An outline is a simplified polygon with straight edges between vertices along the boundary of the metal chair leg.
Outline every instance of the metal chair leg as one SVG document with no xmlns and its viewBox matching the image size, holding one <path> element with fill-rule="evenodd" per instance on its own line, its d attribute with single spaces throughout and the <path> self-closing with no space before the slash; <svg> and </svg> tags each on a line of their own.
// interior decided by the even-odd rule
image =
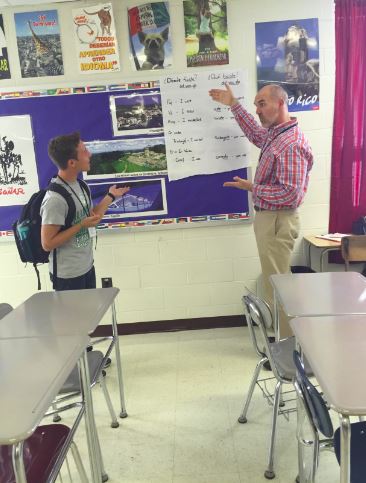
<svg viewBox="0 0 366 483">
<path fill-rule="evenodd" d="M 75 443 L 72 441 L 70 445 L 70 446 L 77 470 L 80 478 L 80 482 L 83 483 L 88 483 L 88 478 L 85 471 L 78 449 Z"/>
<path fill-rule="evenodd" d="M 238 419 L 238 422 L 243 424 L 247 422 L 247 416 L 246 418 L 247 413 L 251 400 L 257 380 L 258 380 L 259 375 L 264 363 L 268 360 L 266 357 L 263 357 L 257 364 L 254 372 L 248 392 L 247 396 L 242 413 L 241 414 Z"/>
<path fill-rule="evenodd" d="M 57 413 L 55 413 L 53 417 L 53 422 L 60 422 L 61 420 L 61 418 L 59 414 Z M 54 401 L 51 406 L 52 406 L 52 408 L 55 412 L 57 409 L 57 403 L 58 402 Z"/>
<path fill-rule="evenodd" d="M 119 427 L 119 423 L 116 416 L 110 397 L 105 381 L 105 372 L 103 371 L 98 381 L 103 391 L 103 392 L 108 408 L 111 418 L 111 428 L 115 428 Z"/>
<path fill-rule="evenodd" d="M 109 478 L 108 474 L 106 473 L 104 468 L 104 464 L 101 451 L 99 438 L 96 432 L 95 433 L 95 438 L 96 446 L 97 456 L 99 460 L 99 464 L 101 469 L 101 474 L 102 482 L 105 483 Z"/>
<path fill-rule="evenodd" d="M 273 409 L 272 424 L 270 445 L 268 465 L 267 469 L 264 474 L 265 478 L 269 479 L 273 479 L 275 476 L 275 472 L 273 471 L 274 463 L 274 456 L 275 442 L 277 421 L 281 391 L 282 384 L 279 380 L 276 385 L 275 391 L 275 395 Z"/>
</svg>

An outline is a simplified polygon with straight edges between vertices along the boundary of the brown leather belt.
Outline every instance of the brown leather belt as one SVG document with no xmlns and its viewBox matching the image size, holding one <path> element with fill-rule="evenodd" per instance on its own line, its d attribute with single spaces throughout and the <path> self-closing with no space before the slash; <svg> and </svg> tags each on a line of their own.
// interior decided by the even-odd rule
<svg viewBox="0 0 366 483">
<path fill-rule="evenodd" d="M 259 211 L 266 211 L 266 209 L 255 206 L 254 205 L 254 210 L 258 212 Z"/>
</svg>

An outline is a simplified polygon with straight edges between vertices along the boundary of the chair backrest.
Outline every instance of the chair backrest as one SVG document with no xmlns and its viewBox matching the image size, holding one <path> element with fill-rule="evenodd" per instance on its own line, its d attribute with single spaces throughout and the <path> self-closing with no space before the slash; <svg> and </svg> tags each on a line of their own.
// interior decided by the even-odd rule
<svg viewBox="0 0 366 483">
<path fill-rule="evenodd" d="M 13 310 L 13 308 L 10 304 L 6 303 L 0 303 L 0 319 L 1 319 L 7 315 L 7 314 Z"/>
<path fill-rule="evenodd" d="M 342 257 L 344 258 L 346 271 L 349 269 L 349 262 L 353 261 L 358 262 L 366 261 L 366 235 L 356 235 L 352 236 L 346 236 L 341 239 L 341 247 Z"/>
<path fill-rule="evenodd" d="M 305 372 L 303 364 L 301 360 L 299 352 L 295 350 L 293 354 L 293 357 L 297 372 L 296 373 L 296 381 L 303 395 L 303 401 L 306 406 L 307 414 L 311 416 L 311 422 L 314 427 L 325 436 L 330 439 L 333 435 L 333 426 L 328 409 L 322 396 L 308 378 Z"/>
</svg>

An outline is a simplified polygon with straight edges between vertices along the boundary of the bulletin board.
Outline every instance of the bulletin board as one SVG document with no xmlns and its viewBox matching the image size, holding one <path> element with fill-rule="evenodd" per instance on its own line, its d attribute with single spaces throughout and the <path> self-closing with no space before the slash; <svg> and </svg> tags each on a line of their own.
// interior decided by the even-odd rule
<svg viewBox="0 0 366 483">
<path fill-rule="evenodd" d="M 248 192 L 223 187 L 224 182 L 230 180 L 235 176 L 248 177 L 247 168 L 230 170 L 230 162 L 226 172 L 191 176 L 180 179 L 170 180 L 163 162 L 165 146 L 164 129 L 159 123 L 159 116 L 149 124 L 152 118 L 144 121 L 143 143 L 134 126 L 126 124 L 126 115 L 122 115 L 126 129 L 119 126 L 118 118 L 111 116 L 111 109 L 126 109 L 126 105 L 118 106 L 118 99 L 123 99 L 127 92 L 155 92 L 159 87 L 159 81 L 151 82 L 102 86 L 76 87 L 59 88 L 1 94 L 0 106 L 0 241 L 12 238 L 11 225 L 18 217 L 25 202 L 19 194 L 31 186 L 33 192 L 45 187 L 58 170 L 50 160 L 47 151 L 47 146 L 50 139 L 58 135 L 79 131 L 83 140 L 92 152 L 92 166 L 94 173 L 83 177 L 90 186 L 94 204 L 102 198 L 112 184 L 130 187 L 130 191 L 118 204 L 112 204 L 98 228 L 99 230 L 114 229 L 139 229 L 189 227 L 205 224 L 213 224 L 246 221 L 250 219 Z M 18 119 L 27 124 L 33 139 L 31 149 L 24 149 L 20 157 L 18 153 L 21 135 L 17 143 L 16 135 L 7 155 L 20 158 L 17 167 L 7 167 L 4 156 L 14 133 L 4 128 L 9 122 L 18 125 Z M 124 159 L 126 154 L 134 159 L 132 173 L 127 165 L 119 172 L 112 158 L 117 155 Z M 30 161 L 35 163 L 38 183 L 32 182 L 24 174 Z M 144 155 L 150 164 L 147 169 L 141 160 Z M 93 163 L 93 158 L 102 162 Z M 4 168 L 8 171 L 6 180 Z"/>
</svg>

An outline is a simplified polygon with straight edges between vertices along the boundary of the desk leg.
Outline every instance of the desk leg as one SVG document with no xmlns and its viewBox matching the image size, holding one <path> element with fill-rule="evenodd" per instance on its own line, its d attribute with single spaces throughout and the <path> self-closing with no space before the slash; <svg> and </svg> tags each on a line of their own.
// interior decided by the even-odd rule
<svg viewBox="0 0 366 483">
<path fill-rule="evenodd" d="M 340 446 L 341 450 L 340 455 L 340 483 L 350 483 L 350 430 L 351 432 L 349 417 L 345 415 L 341 414 L 340 417 Z"/>
<path fill-rule="evenodd" d="M 120 352 L 118 331 L 117 324 L 117 319 L 116 315 L 115 302 L 112 305 L 112 326 L 114 342 L 116 358 L 117 368 L 117 373 L 119 386 L 120 402 L 121 407 L 120 418 L 124 418 L 128 416 L 125 405 L 124 391 L 122 369 Z"/>
<path fill-rule="evenodd" d="M 18 443 L 13 445 L 12 450 L 12 458 L 14 473 L 15 473 L 16 483 L 26 483 L 26 475 L 24 466 L 23 455 L 23 446 L 24 442 L 22 441 Z"/>
<path fill-rule="evenodd" d="M 85 422 L 89 456 L 93 483 L 100 483 L 102 479 L 102 476 L 99 456 L 97 448 L 97 438 L 92 399 L 90 387 L 90 379 L 88 362 L 86 350 L 83 356 L 79 359 L 80 376 L 83 398 L 85 406 Z"/>
</svg>

